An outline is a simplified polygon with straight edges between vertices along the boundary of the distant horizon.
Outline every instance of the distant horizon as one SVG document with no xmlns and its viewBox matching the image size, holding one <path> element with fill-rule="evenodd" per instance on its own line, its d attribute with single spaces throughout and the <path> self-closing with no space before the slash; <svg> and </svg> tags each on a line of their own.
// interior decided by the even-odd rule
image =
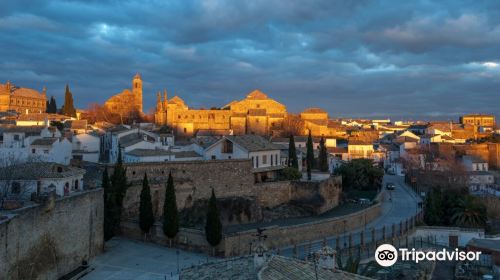
<svg viewBox="0 0 500 280">
<path fill-rule="evenodd" d="M 350 118 L 355 119 L 377 119 L 381 120 L 390 118 L 391 122 L 396 121 L 450 121 L 459 122 L 459 117 L 466 114 L 490 114 L 495 116 L 496 120 L 500 117 L 500 113 L 495 114 L 494 112 L 478 112 L 450 113 L 434 112 L 427 115 L 406 115 L 402 113 L 396 113 L 392 115 L 384 115 L 381 113 L 373 113 L 369 114 L 357 113 L 350 115 L 340 115 L 333 113 L 327 108 L 321 106 L 321 105 L 306 107 L 299 111 L 290 111 L 287 103 L 272 97 L 272 94 L 258 88 L 255 88 L 242 94 L 239 98 L 237 97 L 225 103 L 217 105 L 215 104 L 209 106 L 209 105 L 192 106 L 192 101 L 185 98 L 180 94 L 173 94 L 167 90 L 169 99 L 176 95 L 183 99 L 188 107 L 192 109 L 209 109 L 213 107 L 219 108 L 235 100 L 240 100 L 245 98 L 247 94 L 255 90 L 260 90 L 271 98 L 285 105 L 288 113 L 298 114 L 308 108 L 316 107 L 325 110 L 329 115 L 329 119 L 346 119 Z M 74 92 L 72 84 L 68 83 L 70 90 L 72 93 L 77 109 L 86 110 L 92 104 L 96 104 L 103 105 L 106 100 L 115 94 L 117 94 L 126 88 L 117 89 L 114 93 L 110 93 L 109 96 L 102 96 L 100 99 L 83 106 L 80 105 L 78 93 Z M 158 90 L 151 94 L 150 94 L 143 90 L 143 103 L 145 108 L 144 113 L 148 114 L 150 110 L 155 108 L 156 96 Z M 64 92 L 66 84 L 64 84 L 61 91 L 53 95 L 51 90 L 47 88 L 47 98 L 50 99 L 51 95 L 55 97 L 58 108 L 60 108 L 64 102 Z M 0 85 L 8 81 L 19 87 L 28 87 L 19 84 L 11 80 L 0 81 Z M 146 95 L 154 96 L 154 103 L 150 97 L 145 99 Z M 43 87 L 43 84 L 40 88 L 32 87 L 36 90 L 40 92 Z M 146 104 L 145 100 L 149 100 L 151 104 Z M 163 99 L 163 89 L 160 90 Z M 131 80 L 127 82 L 131 85 Z M 143 79 L 143 87 L 145 83 Z"/>
</svg>

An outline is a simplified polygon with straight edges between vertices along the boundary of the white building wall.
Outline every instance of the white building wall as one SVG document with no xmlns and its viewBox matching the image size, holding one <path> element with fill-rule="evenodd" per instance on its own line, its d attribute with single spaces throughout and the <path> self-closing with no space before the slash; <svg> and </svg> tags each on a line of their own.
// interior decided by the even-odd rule
<svg viewBox="0 0 500 280">
<path fill-rule="evenodd" d="M 268 151 L 264 151 L 250 152 L 248 158 L 252 159 L 254 169 L 255 168 L 260 168 L 274 166 L 281 165 L 280 154 L 280 150 L 270 150 Z M 272 160 L 273 162 L 271 164 L 271 157 L 272 155 Z M 265 157 L 265 161 L 264 163 L 264 159 Z"/>
<path fill-rule="evenodd" d="M 222 150 L 224 142 L 223 140 L 219 141 L 215 144 L 210 147 L 207 148 L 204 152 L 204 158 L 208 160 L 213 159 L 245 159 L 249 158 L 249 155 L 247 151 L 242 148 L 238 145 L 233 143 L 233 152 L 231 153 L 223 153 Z"/>
<path fill-rule="evenodd" d="M 416 232 L 409 238 L 415 237 L 418 241 L 421 237 L 425 242 L 429 238 L 436 241 L 437 245 L 449 246 L 449 236 L 458 236 L 458 246 L 465 247 L 470 240 L 474 238 L 484 238 L 484 229 L 478 230 L 470 229 L 472 230 L 449 227 L 417 227 Z"/>
</svg>

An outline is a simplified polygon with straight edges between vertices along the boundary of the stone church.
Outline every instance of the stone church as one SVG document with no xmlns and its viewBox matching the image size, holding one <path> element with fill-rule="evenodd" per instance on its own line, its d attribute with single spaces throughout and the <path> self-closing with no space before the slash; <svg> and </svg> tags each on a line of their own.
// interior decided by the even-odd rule
<svg viewBox="0 0 500 280">
<path fill-rule="evenodd" d="M 202 134 L 206 135 L 217 134 L 233 134 L 237 135 L 246 134 L 250 134 L 269 135 L 281 129 L 283 121 L 287 113 L 286 108 L 284 105 L 270 98 L 265 94 L 257 89 L 247 95 L 245 99 L 238 101 L 234 101 L 219 109 L 190 109 L 181 98 L 175 96 L 169 100 L 165 90 L 162 96 L 158 91 L 155 118 L 156 125 L 167 125 L 175 129 L 178 135 L 190 136 L 196 134 Z"/>
<path fill-rule="evenodd" d="M 142 87 L 142 80 L 140 74 L 137 73 L 133 78 L 132 83 L 132 89 L 125 89 L 120 93 L 115 95 L 110 98 L 104 103 L 104 107 L 110 111 L 118 114 L 122 116 L 129 116 L 134 113 L 141 115 L 143 114 Z"/>
<path fill-rule="evenodd" d="M 8 81 L 6 84 L 0 84 L 0 111 L 15 111 L 21 114 L 38 113 L 45 113 L 46 109 L 46 103 L 47 99 L 45 87 L 41 93 L 35 90 L 27 88 L 17 87 Z"/>
</svg>

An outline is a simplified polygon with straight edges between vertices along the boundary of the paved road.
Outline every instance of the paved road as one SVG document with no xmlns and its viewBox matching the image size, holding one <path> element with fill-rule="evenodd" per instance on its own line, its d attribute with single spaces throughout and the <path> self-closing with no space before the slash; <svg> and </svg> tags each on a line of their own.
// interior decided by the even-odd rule
<svg viewBox="0 0 500 280">
<path fill-rule="evenodd" d="M 178 263 L 176 250 L 165 246 L 119 238 L 114 238 L 106 243 L 106 252 L 93 260 L 90 264 L 95 270 L 84 276 L 82 280 L 133 280 L 137 279 L 142 280 L 153 280 L 178 279 L 177 272 L 177 263 L 180 269 L 213 260 L 211 257 L 201 254 L 179 250 Z"/>
<path fill-rule="evenodd" d="M 392 191 L 382 190 L 387 192 L 387 198 L 382 203 L 382 213 L 380 217 L 369 223 L 364 227 L 351 231 L 347 231 L 345 235 L 343 234 L 339 236 L 341 248 L 347 246 L 349 233 L 352 233 L 352 241 L 354 246 L 359 245 L 360 243 L 360 232 L 365 228 L 365 240 L 369 240 L 371 237 L 370 233 L 372 228 L 379 230 L 385 225 L 386 227 L 386 235 L 389 235 L 393 224 L 399 224 L 400 221 L 405 220 L 415 215 L 418 209 L 417 205 L 421 200 L 404 182 L 404 178 L 400 176 L 390 175 L 386 174 L 383 179 L 383 187 L 388 182 L 395 183 L 396 189 Z M 293 247 L 291 246 L 279 249 L 282 255 L 293 257 Z M 311 243 L 311 252 L 314 252 L 320 249 L 323 243 L 323 240 L 318 240 Z M 327 239 L 328 244 L 333 247 L 335 246 L 335 236 L 332 236 Z M 305 254 L 299 247 L 298 258 L 303 258 Z"/>
</svg>

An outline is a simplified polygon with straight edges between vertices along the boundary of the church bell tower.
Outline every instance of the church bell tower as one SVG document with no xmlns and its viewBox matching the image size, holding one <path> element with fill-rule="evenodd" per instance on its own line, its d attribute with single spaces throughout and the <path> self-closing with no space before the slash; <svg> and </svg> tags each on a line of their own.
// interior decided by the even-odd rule
<svg viewBox="0 0 500 280">
<path fill-rule="evenodd" d="M 142 81 L 141 77 L 139 73 L 137 73 L 134 77 L 132 83 L 132 91 L 134 98 L 134 105 L 137 110 L 142 114 L 143 110 L 142 93 Z"/>
</svg>

